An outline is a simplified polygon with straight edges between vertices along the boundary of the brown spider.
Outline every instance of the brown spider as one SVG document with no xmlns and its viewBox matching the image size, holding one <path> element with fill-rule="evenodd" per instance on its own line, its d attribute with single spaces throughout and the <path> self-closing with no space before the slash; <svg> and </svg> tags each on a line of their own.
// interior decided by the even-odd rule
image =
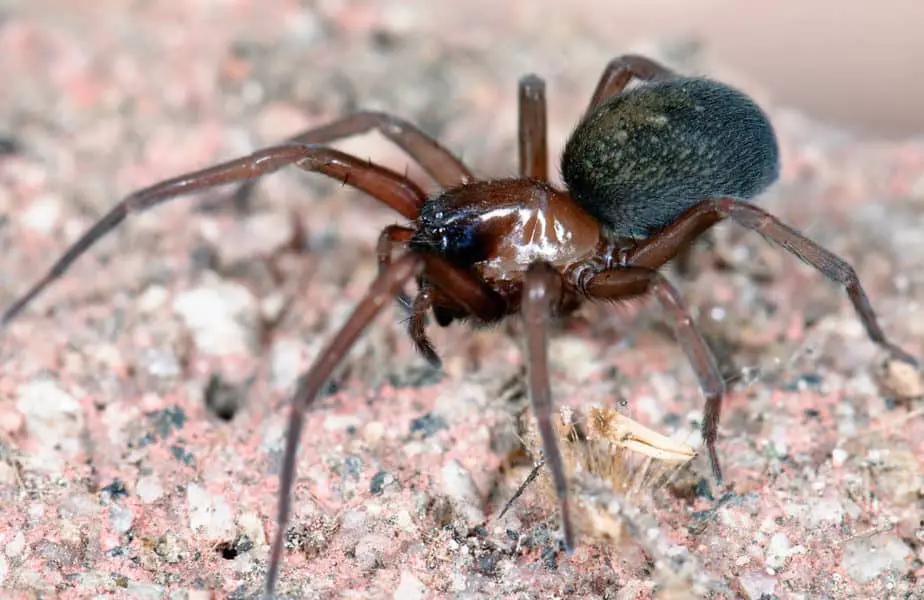
<svg viewBox="0 0 924 600">
<path fill-rule="evenodd" d="M 524 318 L 529 391 L 547 464 L 559 499 L 565 545 L 570 550 L 575 543 L 562 458 L 553 432 L 547 345 L 550 319 L 571 314 L 584 300 L 620 301 L 652 292 L 672 317 L 677 337 L 694 367 L 707 401 L 701 430 L 717 482 L 722 478 L 715 447 L 724 383 L 712 357 L 676 289 L 657 271 L 702 233 L 726 217 L 763 235 L 844 286 L 870 338 L 897 358 L 915 364 L 911 355 L 886 340 L 852 266 L 749 202 L 778 178 L 778 143 L 767 117 L 746 94 L 706 78 L 681 76 L 642 56 L 623 56 L 607 64 L 585 114 L 567 142 L 560 164 L 567 190 L 556 189 L 548 182 L 545 83 L 533 74 L 519 80 L 519 178 L 477 180 L 460 160 L 415 126 L 393 115 L 364 111 L 295 136 L 286 143 L 255 152 L 249 156 L 167 180 L 127 196 L 68 249 L 44 277 L 7 309 L 0 319 L 0 328 L 8 323 L 97 240 L 130 215 L 179 196 L 226 184 L 243 183 L 246 191 L 255 179 L 289 165 L 334 177 L 390 206 L 410 222 L 385 228 L 378 241 L 379 274 L 344 326 L 321 353 L 293 395 L 280 483 L 277 530 L 272 544 L 265 589 L 271 596 L 278 576 L 304 415 L 338 363 L 391 298 L 397 298 L 410 311 L 409 334 L 417 348 L 435 366 L 441 362 L 424 330 L 428 311 L 443 328 L 458 320 L 486 326 L 522 311 Z M 320 144 L 375 129 L 398 145 L 443 188 L 429 197 L 408 177 Z M 402 289 L 414 279 L 419 290 L 412 302 Z M 626 90 L 633 76 L 645 83 Z M 392 261 L 394 247 L 406 250 Z"/>
</svg>

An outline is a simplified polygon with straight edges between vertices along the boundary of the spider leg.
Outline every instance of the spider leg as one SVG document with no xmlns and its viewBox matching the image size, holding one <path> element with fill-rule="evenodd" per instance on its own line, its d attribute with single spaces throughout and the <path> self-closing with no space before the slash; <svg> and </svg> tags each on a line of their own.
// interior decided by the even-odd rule
<svg viewBox="0 0 924 600">
<path fill-rule="evenodd" d="M 463 316 L 469 315 L 484 323 L 492 323 L 502 318 L 507 312 L 507 301 L 483 281 L 467 270 L 456 266 L 438 255 L 426 255 L 425 283 L 447 296 L 464 310 Z M 435 311 L 438 324 L 443 324 L 447 315 L 456 316 L 446 311 Z"/>
<path fill-rule="evenodd" d="M 390 225 L 383 229 L 378 239 L 376 251 L 379 269 L 379 273 L 383 272 L 391 262 L 394 247 L 404 244 L 412 237 L 415 231 L 411 228 L 397 225 Z M 398 303 L 404 311 L 410 315 L 412 307 L 411 299 L 403 289 L 398 292 L 397 299 Z"/>
<path fill-rule="evenodd" d="M 261 150 L 250 155 L 164 181 L 135 192 L 125 198 L 93 225 L 56 261 L 48 272 L 0 316 L 0 329 L 10 322 L 41 292 L 51 283 L 57 279 L 91 246 L 133 213 L 144 211 L 174 198 L 219 186 L 257 178 L 292 164 L 307 171 L 318 172 L 337 179 L 374 197 L 409 219 L 416 218 L 426 195 L 413 181 L 393 171 L 331 148 L 299 144 L 286 144 Z"/>
<path fill-rule="evenodd" d="M 432 297 L 428 288 L 423 286 L 413 301 L 403 289 L 398 292 L 397 299 L 399 305 L 409 317 L 409 334 L 418 350 L 434 368 L 441 368 L 442 362 L 425 332 L 425 328 L 427 321 L 427 311 L 432 307 Z M 389 225 L 382 231 L 377 244 L 377 252 L 380 274 L 391 264 L 392 253 L 395 246 L 405 244 L 414 235 L 415 230 L 411 228 L 397 225 Z"/>
<path fill-rule="evenodd" d="M 575 539 L 568 497 L 568 487 L 563 458 L 559 448 L 552 419 L 553 407 L 548 360 L 548 329 L 552 313 L 562 303 L 563 283 L 560 274 L 546 262 L 536 262 L 530 266 L 526 274 L 522 302 L 522 313 L 525 326 L 526 344 L 525 344 L 529 394 L 543 449 L 543 457 L 549 469 L 560 506 L 565 545 L 569 552 L 575 547 Z"/>
<path fill-rule="evenodd" d="M 277 524 L 277 529 L 272 543 L 267 575 L 265 581 L 265 597 L 271 598 L 275 587 L 281 561 L 286 527 L 291 509 L 291 495 L 295 477 L 295 464 L 306 411 L 311 407 L 319 391 L 356 341 L 386 305 L 387 301 L 408 281 L 418 274 L 423 266 L 423 256 L 410 252 L 399 258 L 374 280 L 366 294 L 341 329 L 320 353 L 311 368 L 301 380 L 292 400 L 281 471 Z"/>
<path fill-rule="evenodd" d="M 417 349 L 434 368 L 441 368 L 442 362 L 431 341 L 425 333 L 426 316 L 432 305 L 432 297 L 429 287 L 424 287 L 415 298 L 410 313 L 408 332 Z"/>
<path fill-rule="evenodd" d="M 472 181 L 474 177 L 468 167 L 458 158 L 433 138 L 411 123 L 399 117 L 382 112 L 362 111 L 344 117 L 325 125 L 307 130 L 288 139 L 287 142 L 302 144 L 328 144 L 338 140 L 366 133 L 374 129 L 395 144 L 422 167 L 425 172 L 441 187 L 448 188 Z M 234 193 L 235 203 L 241 206 L 246 204 L 257 182 L 251 180 L 241 185 Z"/>
<path fill-rule="evenodd" d="M 519 94 L 519 160 L 521 176 L 548 181 L 547 114 L 545 91 L 545 81 L 536 75 L 527 75 L 520 79 L 518 88 Z"/>
<path fill-rule="evenodd" d="M 673 75 L 673 71 L 657 62 L 642 56 L 634 55 L 625 55 L 612 59 L 606 66 L 599 80 L 587 110 L 587 115 L 609 98 L 622 92 L 634 76 L 645 81 Z"/>
<path fill-rule="evenodd" d="M 696 373 L 706 400 L 702 431 L 714 476 L 719 485 L 722 481 L 722 474 L 715 447 L 722 400 L 725 392 L 724 381 L 712 353 L 703 339 L 676 288 L 658 271 L 640 267 L 619 267 L 601 271 L 588 280 L 584 287 L 585 294 L 591 298 L 613 301 L 626 299 L 651 292 L 671 316 L 676 337 L 689 359 Z"/>
<path fill-rule="evenodd" d="M 749 203 L 729 197 L 719 197 L 702 201 L 689 209 L 676 221 L 653 236 L 640 242 L 626 257 L 625 261 L 627 265 L 656 269 L 671 259 L 682 246 L 727 217 L 747 229 L 758 232 L 767 239 L 779 245 L 832 280 L 845 287 L 849 298 L 870 339 L 889 353 L 895 358 L 916 366 L 918 362 L 912 355 L 888 340 L 880 326 L 866 294 L 853 267 L 842 259 L 765 211 Z"/>
</svg>

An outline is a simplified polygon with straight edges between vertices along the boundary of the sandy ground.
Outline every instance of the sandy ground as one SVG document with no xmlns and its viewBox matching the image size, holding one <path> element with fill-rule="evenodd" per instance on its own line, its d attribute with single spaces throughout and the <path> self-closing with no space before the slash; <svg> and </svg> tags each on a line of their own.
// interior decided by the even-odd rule
<svg viewBox="0 0 924 600">
<path fill-rule="evenodd" d="M 869 342 L 842 291 L 755 236 L 724 225 L 694 253 L 688 274 L 672 274 L 719 356 L 731 386 L 718 443 L 731 491 L 713 491 L 705 460 L 651 479 L 625 506 L 638 530 L 616 543 L 587 539 L 571 558 L 557 553 L 557 512 L 541 484 L 529 489 L 503 520 L 496 515 L 531 466 L 521 458 L 517 424 L 523 405 L 520 341 L 506 330 L 473 333 L 457 327 L 433 332 L 446 369 L 435 373 L 409 348 L 396 310 L 389 310 L 364 337 L 310 417 L 299 461 L 296 501 L 279 592 L 298 598 L 923 598 L 924 413 L 918 376 L 882 370 L 884 354 Z M 885 143 L 853 137 L 789 111 L 756 83 L 678 45 L 606 38 L 577 20 L 556 20 L 544 30 L 515 28 L 515 13 L 458 29 L 447 10 L 442 38 L 420 33 L 434 28 L 399 3 L 273 2 L 97 3 L 93 10 L 45 0 L 3 13 L 0 28 L 0 81 L 8 82 L 0 109 L 0 303 L 7 304 L 119 197 L 145 184 L 246 152 L 358 107 L 391 110 L 424 126 L 485 176 L 515 173 L 516 79 L 531 70 L 548 78 L 553 151 L 558 151 L 609 58 L 629 50 L 648 52 L 685 70 L 706 71 L 750 90 L 773 115 L 783 150 L 784 176 L 760 203 L 854 264 L 889 336 L 917 356 L 924 354 L 924 309 L 918 301 L 924 281 L 924 139 Z M 0 337 L 0 586 L 23 597 L 244 598 L 259 592 L 273 523 L 286 398 L 294 382 L 345 318 L 374 275 L 374 238 L 395 216 L 379 205 L 320 177 L 289 173 L 267 178 L 250 206 L 234 206 L 223 190 L 175 202 L 139 216 L 102 242 Z M 590 309 L 556 334 L 552 349 L 556 400 L 565 405 L 603 404 L 696 446 L 703 404 L 694 375 L 655 304 L 646 303 L 612 311 Z M 403 171 L 407 160 L 375 135 L 338 146 Z"/>
</svg>

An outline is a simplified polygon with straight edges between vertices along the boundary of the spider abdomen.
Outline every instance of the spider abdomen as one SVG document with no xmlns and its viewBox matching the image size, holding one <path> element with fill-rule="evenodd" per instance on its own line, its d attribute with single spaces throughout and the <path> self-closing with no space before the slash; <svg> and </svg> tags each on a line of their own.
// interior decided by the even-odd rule
<svg viewBox="0 0 924 600">
<path fill-rule="evenodd" d="M 613 234 L 624 237 L 647 237 L 677 218 L 691 206 L 710 197 L 727 196 L 748 200 L 759 194 L 777 178 L 779 171 L 778 145 L 772 126 L 764 112 L 745 94 L 726 85 L 704 78 L 674 77 L 651 82 L 612 97 L 591 112 L 579 123 L 565 147 L 561 164 L 563 177 L 576 202 L 596 218 Z"/>
</svg>

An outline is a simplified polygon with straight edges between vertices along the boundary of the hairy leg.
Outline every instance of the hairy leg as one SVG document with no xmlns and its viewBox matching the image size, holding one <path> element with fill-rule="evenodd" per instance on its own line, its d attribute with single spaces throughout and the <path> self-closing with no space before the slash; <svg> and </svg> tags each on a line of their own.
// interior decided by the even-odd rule
<svg viewBox="0 0 924 600">
<path fill-rule="evenodd" d="M 535 75 L 527 75 L 520 79 L 518 88 L 519 132 L 519 163 L 521 176 L 539 179 L 548 181 L 547 115 L 544 80 Z"/>
<path fill-rule="evenodd" d="M 673 75 L 673 71 L 658 63 L 645 57 L 636 55 L 624 55 L 611 60 L 605 68 L 599 80 L 588 107 L 587 112 L 588 114 L 609 98 L 622 92 L 634 76 L 643 80 L 652 80 Z"/>
<path fill-rule="evenodd" d="M 434 368 L 441 368 L 442 362 L 425 330 L 427 312 L 432 308 L 432 296 L 429 288 L 425 286 L 415 297 L 410 313 L 410 318 L 408 324 L 408 332 L 417 349 Z"/>
<path fill-rule="evenodd" d="M 395 247 L 404 245 L 413 235 L 415 231 L 411 228 L 397 225 L 389 225 L 382 230 L 377 243 L 376 252 L 379 269 L 379 273 L 383 272 L 391 263 L 393 254 Z M 407 293 L 402 288 L 397 295 L 397 300 L 399 304 L 406 313 L 410 313 L 411 309 L 411 300 Z"/>
<path fill-rule="evenodd" d="M 291 401 L 291 408 L 281 469 L 277 527 L 272 543 L 268 569 L 265 581 L 265 597 L 272 598 L 281 561 L 286 528 L 291 510 L 292 490 L 295 479 L 295 464 L 306 412 L 314 402 L 320 390 L 360 336 L 400 288 L 419 273 L 424 264 L 423 257 L 417 254 L 406 254 L 395 261 L 374 280 L 365 296 L 360 302 L 343 327 L 321 352 L 309 371 L 301 381 Z"/>
<path fill-rule="evenodd" d="M 440 186 L 444 188 L 453 187 L 473 180 L 473 175 L 465 164 L 436 140 L 411 123 L 399 117 L 384 112 L 364 111 L 348 115 L 325 125 L 310 129 L 289 138 L 288 142 L 303 144 L 327 144 L 343 139 L 375 130 L 394 143 L 423 168 L 426 173 Z M 243 183 L 234 193 L 235 203 L 244 207 L 253 192 L 256 181 Z"/>
<path fill-rule="evenodd" d="M 561 303 L 563 290 L 561 276 L 552 266 L 544 262 L 537 262 L 530 266 L 526 276 L 522 302 L 522 313 L 525 326 L 526 342 L 526 357 L 529 394 L 543 449 L 543 459 L 548 466 L 559 502 L 566 548 L 570 551 L 575 548 L 575 536 L 570 511 L 567 477 L 552 418 L 554 414 L 548 360 L 548 329 L 553 312 Z"/>
<path fill-rule="evenodd" d="M 173 178 L 132 193 L 121 201 L 64 252 L 47 273 L 0 316 L 0 329 L 10 322 L 40 293 L 51 283 L 63 275 L 70 266 L 91 246 L 132 214 L 146 210 L 178 197 L 233 183 L 254 179 L 290 165 L 312 172 L 318 172 L 337 179 L 374 197 L 409 219 L 415 219 L 425 199 L 425 193 L 411 180 L 393 171 L 331 148 L 300 144 L 287 144 L 261 150 L 248 156 Z"/>
<path fill-rule="evenodd" d="M 777 244 L 820 272 L 828 278 L 845 286 L 849 298 L 866 330 L 869 338 L 896 358 L 914 365 L 918 362 L 912 355 L 888 340 L 880 326 L 866 294 L 855 271 L 848 263 L 765 211 L 749 203 L 728 197 L 721 197 L 703 201 L 688 209 L 680 218 L 657 234 L 643 241 L 626 256 L 624 264 L 652 269 L 657 269 L 676 255 L 679 249 L 719 222 L 727 218 L 746 228 L 757 232 L 770 241 Z"/>
<path fill-rule="evenodd" d="M 432 288 L 455 303 L 463 312 L 460 316 L 470 316 L 484 323 L 493 323 L 504 317 L 507 312 L 507 302 L 487 284 L 467 270 L 458 267 L 436 255 L 425 255 L 426 267 L 423 284 Z M 442 325 L 446 316 L 453 312 L 453 318 L 461 311 L 455 310 L 451 311 L 443 309 L 435 312 L 438 323 Z"/>
<path fill-rule="evenodd" d="M 654 295 L 670 316 L 677 340 L 687 355 L 699 380 L 706 402 L 702 430 L 713 473 L 718 483 L 722 483 L 722 474 L 715 447 L 722 400 L 725 392 L 724 382 L 713 355 L 695 325 L 680 295 L 672 284 L 657 271 L 638 267 L 620 267 L 603 271 L 590 278 L 584 287 L 584 292 L 591 298 L 612 301 L 618 301 L 650 293 Z"/>
</svg>

